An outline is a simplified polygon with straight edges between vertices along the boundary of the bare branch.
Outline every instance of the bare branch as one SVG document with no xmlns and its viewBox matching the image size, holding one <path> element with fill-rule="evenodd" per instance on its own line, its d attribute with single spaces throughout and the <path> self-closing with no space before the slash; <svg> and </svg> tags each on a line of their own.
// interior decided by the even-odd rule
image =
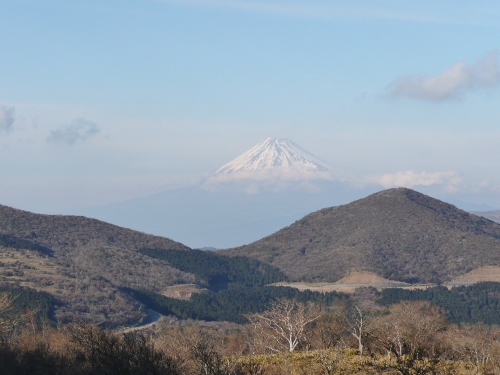
<svg viewBox="0 0 500 375">
<path fill-rule="evenodd" d="M 267 339 L 264 346 L 272 352 L 280 351 L 286 348 L 290 352 L 297 348 L 304 336 L 304 331 L 306 326 L 320 317 L 323 313 L 317 307 L 286 299 L 282 299 L 273 303 L 270 309 L 262 313 L 257 313 L 245 315 L 252 325 L 256 334 Z"/>
</svg>

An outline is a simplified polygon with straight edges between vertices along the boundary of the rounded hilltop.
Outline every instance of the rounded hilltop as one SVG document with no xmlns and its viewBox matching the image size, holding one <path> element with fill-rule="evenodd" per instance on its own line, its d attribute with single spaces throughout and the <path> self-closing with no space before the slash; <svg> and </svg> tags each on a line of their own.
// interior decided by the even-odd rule
<svg viewBox="0 0 500 375">
<path fill-rule="evenodd" d="M 396 188 L 382 191 L 345 205 L 318 210 L 273 234 L 251 244 L 228 250 L 228 254 L 249 256 L 272 264 L 287 274 L 291 281 L 323 281 L 334 282 L 346 276 L 353 271 L 367 271 L 391 280 L 414 283 L 440 283 L 450 281 L 478 267 L 500 265 L 500 224 L 461 210 L 452 205 L 407 188 Z"/>
</svg>

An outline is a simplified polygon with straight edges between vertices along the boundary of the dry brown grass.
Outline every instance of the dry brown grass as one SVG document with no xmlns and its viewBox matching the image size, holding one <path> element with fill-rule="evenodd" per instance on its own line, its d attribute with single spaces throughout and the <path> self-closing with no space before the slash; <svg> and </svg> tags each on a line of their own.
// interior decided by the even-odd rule
<svg viewBox="0 0 500 375">
<path fill-rule="evenodd" d="M 492 266 L 486 266 L 471 271 L 464 275 L 456 278 L 453 282 L 484 282 L 488 281 L 493 282 L 500 282 L 500 267 Z"/>
<path fill-rule="evenodd" d="M 52 258 L 47 257 L 36 252 L 27 250 L 22 251 L 0 247 L 0 282 L 7 284 L 12 284 L 30 288 L 55 294 L 64 294 L 64 290 L 57 287 L 61 282 L 67 278 L 64 275 L 64 267 L 62 267 Z"/>
<path fill-rule="evenodd" d="M 341 285 L 348 284 L 401 284 L 400 282 L 396 282 L 379 276 L 371 272 L 363 271 L 351 272 L 348 276 L 347 276 L 335 282 L 334 284 L 339 284 Z"/>
<path fill-rule="evenodd" d="M 195 284 L 176 284 L 178 285 L 168 286 L 159 293 L 167 297 L 184 300 L 189 300 L 192 295 L 198 293 L 204 293 L 209 290 L 202 288 Z"/>
<path fill-rule="evenodd" d="M 322 292 L 332 292 L 334 291 L 348 293 L 354 293 L 358 288 L 369 287 L 373 287 L 379 290 L 389 287 L 408 288 L 416 288 L 407 284 L 383 278 L 371 272 L 363 271 L 356 271 L 351 273 L 347 276 L 333 283 L 299 283 L 301 282 L 291 283 L 281 282 L 273 284 L 279 286 L 287 286 L 296 288 L 300 290 L 308 290 Z M 420 286 L 421 289 L 424 286 Z"/>
</svg>

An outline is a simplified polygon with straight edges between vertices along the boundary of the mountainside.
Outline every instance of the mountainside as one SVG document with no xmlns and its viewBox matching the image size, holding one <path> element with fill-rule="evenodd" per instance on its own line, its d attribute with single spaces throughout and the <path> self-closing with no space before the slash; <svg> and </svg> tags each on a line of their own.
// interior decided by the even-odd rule
<svg viewBox="0 0 500 375">
<path fill-rule="evenodd" d="M 355 271 L 369 271 L 389 279 L 408 282 L 444 282 L 477 268 L 488 265 L 500 265 L 500 225 L 484 218 L 462 211 L 451 205 L 409 189 L 399 188 L 382 191 L 346 205 L 323 209 L 306 216 L 288 227 L 251 244 L 222 252 L 232 255 L 244 255 L 268 262 L 283 271 L 292 281 L 336 281 Z"/>
<path fill-rule="evenodd" d="M 56 310 L 56 318 L 62 321 L 86 319 L 114 324 L 122 323 L 140 318 L 143 314 L 139 309 L 139 304 L 121 291 L 121 287 L 142 288 L 158 292 L 170 285 L 196 281 L 194 276 L 169 266 L 166 262 L 149 257 L 136 250 L 143 248 L 151 248 L 189 250 L 186 246 L 166 238 L 159 237 L 119 227 L 93 219 L 83 217 L 35 214 L 0 205 L 0 284 L 25 286 L 48 292 L 56 297 L 59 306 Z"/>
</svg>

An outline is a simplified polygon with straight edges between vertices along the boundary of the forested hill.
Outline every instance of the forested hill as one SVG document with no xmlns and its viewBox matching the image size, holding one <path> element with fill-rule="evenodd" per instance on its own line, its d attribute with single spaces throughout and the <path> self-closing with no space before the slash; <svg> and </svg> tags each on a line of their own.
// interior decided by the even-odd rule
<svg viewBox="0 0 500 375">
<path fill-rule="evenodd" d="M 48 215 L 36 214 L 0 205 L 0 285 L 11 287 L 27 287 L 50 293 L 55 299 L 57 307 L 54 314 L 55 318 L 63 322 L 75 320 L 89 320 L 113 325 L 139 320 L 143 314 L 140 309 L 140 304 L 127 294 L 122 292 L 121 288 L 128 287 L 158 292 L 171 285 L 196 282 L 196 277 L 171 266 L 167 262 L 149 257 L 139 252 L 139 248 L 175 249 L 181 251 L 191 251 L 188 247 L 172 240 L 139 232 L 109 224 L 98 220 L 76 216 Z"/>
<path fill-rule="evenodd" d="M 392 280 L 411 282 L 441 282 L 448 281 L 473 269 L 488 265 L 500 265 L 500 224 L 458 209 L 454 206 L 409 189 L 399 188 L 382 191 L 346 205 L 323 209 L 308 215 L 288 227 L 251 244 L 221 252 L 230 255 L 244 255 L 264 261 L 278 268 L 294 281 L 336 281 L 353 271 L 369 271 Z"/>
</svg>

